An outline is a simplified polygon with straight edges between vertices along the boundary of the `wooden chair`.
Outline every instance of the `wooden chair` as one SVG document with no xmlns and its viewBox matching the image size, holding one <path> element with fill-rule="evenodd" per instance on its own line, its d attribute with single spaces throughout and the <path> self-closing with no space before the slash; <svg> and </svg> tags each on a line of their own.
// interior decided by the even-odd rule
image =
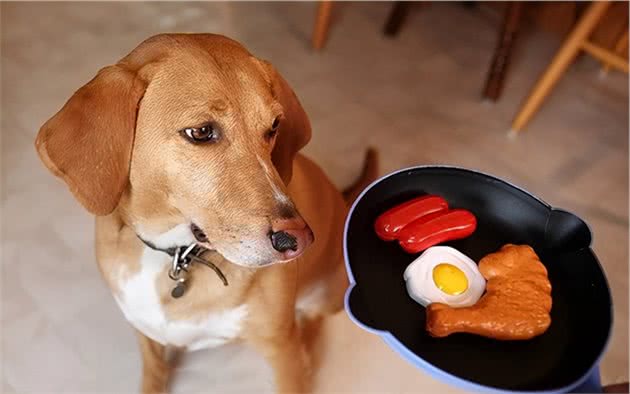
<svg viewBox="0 0 630 394">
<path fill-rule="evenodd" d="M 483 91 L 483 97 L 489 100 L 494 101 L 498 100 L 501 94 L 515 44 L 517 36 L 521 23 L 524 3 L 520 1 L 513 1 L 508 3 L 505 12 L 502 27 L 498 37 L 497 44 L 487 75 L 486 82 Z"/>
<path fill-rule="evenodd" d="M 513 1 L 507 3 L 501 30 L 498 35 L 497 44 L 487 75 L 486 81 L 483 91 L 483 97 L 495 102 L 501 94 L 520 24 L 523 7 L 523 3 L 519 1 Z M 315 50 L 321 50 L 325 45 L 331 23 L 333 2 L 329 0 L 319 2 L 312 38 L 312 45 Z M 393 1 L 391 10 L 384 27 L 383 32 L 386 36 L 393 37 L 398 34 L 408 14 L 411 5 L 418 7 L 428 4 L 424 2 Z M 464 1 L 463 5 L 470 7 L 476 6 L 475 2 Z"/>
<path fill-rule="evenodd" d="M 622 55 L 628 48 L 628 32 L 627 28 L 618 40 L 613 50 L 602 47 L 588 40 L 590 36 L 603 18 L 610 5 L 610 1 L 595 1 L 589 5 L 577 24 L 569 34 L 549 65 L 537 82 L 521 107 L 513 121 L 510 134 L 513 136 L 520 132 L 531 119 L 555 85 L 579 53 L 583 51 L 601 61 L 604 65 L 604 71 L 612 67 L 628 73 L 628 64 L 627 55 Z"/>
</svg>

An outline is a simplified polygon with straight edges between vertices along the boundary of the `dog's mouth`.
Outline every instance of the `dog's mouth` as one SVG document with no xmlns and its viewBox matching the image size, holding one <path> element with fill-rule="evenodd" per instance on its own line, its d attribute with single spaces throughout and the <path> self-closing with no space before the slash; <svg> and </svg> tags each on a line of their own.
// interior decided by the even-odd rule
<svg viewBox="0 0 630 394">
<path fill-rule="evenodd" d="M 198 242 L 204 242 L 202 243 L 208 242 L 208 240 L 207 236 L 195 223 L 191 223 L 190 227 L 193 234 L 195 238 Z"/>
<path fill-rule="evenodd" d="M 207 236 L 203 230 L 197 225 L 195 223 L 191 223 L 190 228 L 193 235 L 196 241 L 200 244 L 201 244 L 208 249 L 212 249 L 212 246 Z"/>
<path fill-rule="evenodd" d="M 202 228 L 191 220 L 190 225 L 190 230 L 198 246 L 217 253 L 221 255 L 229 261 L 237 265 L 252 268 L 259 267 L 263 267 L 278 263 L 286 263 L 292 261 L 300 255 L 301 255 L 305 245 L 312 243 L 313 239 L 312 233 L 309 228 L 310 236 L 304 237 L 299 237 L 293 234 L 294 230 L 289 230 L 269 235 L 269 240 L 275 251 L 273 252 L 274 256 L 267 256 L 269 260 L 250 262 L 243 262 L 237 259 L 231 259 L 230 257 L 240 257 L 232 251 L 232 254 L 224 255 L 222 250 L 217 247 L 220 245 L 214 245 Z M 256 258 L 269 254 L 267 250 L 266 253 L 262 253 Z"/>
</svg>

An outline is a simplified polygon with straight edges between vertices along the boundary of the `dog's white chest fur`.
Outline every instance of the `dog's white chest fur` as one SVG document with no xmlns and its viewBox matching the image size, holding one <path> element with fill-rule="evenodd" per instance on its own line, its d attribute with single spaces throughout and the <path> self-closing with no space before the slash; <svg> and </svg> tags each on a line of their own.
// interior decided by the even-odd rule
<svg viewBox="0 0 630 394">
<path fill-rule="evenodd" d="M 235 338 L 239 335 L 242 323 L 247 314 L 247 306 L 244 304 L 232 309 L 208 314 L 205 318 L 193 321 L 177 320 L 168 320 L 163 310 L 156 287 L 158 278 L 163 272 L 165 265 L 169 263 L 169 259 L 162 253 L 145 247 L 140 263 L 141 267 L 140 271 L 119 284 L 120 294 L 116 299 L 127 320 L 142 333 L 161 344 L 185 347 L 189 350 L 194 350 L 221 345 Z"/>
</svg>

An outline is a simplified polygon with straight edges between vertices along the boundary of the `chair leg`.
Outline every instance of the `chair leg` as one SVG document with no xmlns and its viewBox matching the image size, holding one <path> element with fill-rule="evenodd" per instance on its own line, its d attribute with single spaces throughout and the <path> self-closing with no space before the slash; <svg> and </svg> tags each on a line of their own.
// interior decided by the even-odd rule
<svg viewBox="0 0 630 394">
<path fill-rule="evenodd" d="M 393 1 L 393 6 L 384 28 L 384 34 L 387 36 L 393 37 L 397 35 L 403 23 L 407 16 L 410 3 L 405 1 Z"/>
<path fill-rule="evenodd" d="M 623 53 L 626 52 L 628 48 L 628 41 L 629 37 L 628 26 L 626 25 L 623 32 L 620 37 L 616 43 L 614 47 L 614 53 L 618 54 L 627 59 L 627 55 Z M 610 63 L 604 62 L 602 69 L 602 73 L 605 75 L 610 71 L 611 65 Z"/>
<path fill-rule="evenodd" d="M 333 2 L 329 0 L 324 0 L 319 2 L 317 14 L 312 37 L 312 45 L 314 49 L 319 50 L 324 47 L 330 26 Z"/>
<path fill-rule="evenodd" d="M 501 32 L 499 37 L 499 41 L 493 57 L 491 65 L 488 71 L 486 82 L 483 93 L 484 98 L 496 101 L 501 94 L 505 77 L 510 61 L 513 50 L 514 44 L 520 25 L 523 3 L 515 1 L 509 3 L 507 7 Z"/>
<path fill-rule="evenodd" d="M 610 5 L 609 1 L 594 1 L 585 12 L 579 22 L 569 35 L 543 74 L 537 82 L 512 123 L 512 133 L 519 132 L 526 125 L 563 74 L 580 50 L 581 46 L 597 25 Z"/>
</svg>

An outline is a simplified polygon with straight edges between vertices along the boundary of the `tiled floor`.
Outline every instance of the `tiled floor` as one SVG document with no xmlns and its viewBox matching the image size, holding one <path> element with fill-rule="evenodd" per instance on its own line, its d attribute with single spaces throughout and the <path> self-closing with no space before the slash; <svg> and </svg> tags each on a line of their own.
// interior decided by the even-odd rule
<svg viewBox="0 0 630 394">
<path fill-rule="evenodd" d="M 628 380 L 628 77 L 614 73 L 604 79 L 598 78 L 598 64 L 582 57 L 569 71 L 526 132 L 513 142 L 505 135 L 518 104 L 559 43 L 556 39 L 536 31 L 524 31 L 503 97 L 496 105 L 480 101 L 480 90 L 495 41 L 497 18 L 486 12 L 468 11 L 454 4 L 437 3 L 413 13 L 400 36 L 394 40 L 383 39 L 379 31 L 390 6 L 382 3 L 344 4 L 325 52 L 313 54 L 308 45 L 315 3 L 104 3 L 1 3 L 2 16 L 2 392 L 131 392 L 137 388 L 140 364 L 135 339 L 100 278 L 94 261 L 92 219 L 71 197 L 65 186 L 48 174 L 37 159 L 32 143 L 40 125 L 101 67 L 115 61 L 148 36 L 163 31 L 202 31 L 223 33 L 243 42 L 252 52 L 275 63 L 299 94 L 313 123 L 314 138 L 306 150 L 341 187 L 355 178 L 365 146 L 374 145 L 381 151 L 383 173 L 414 164 L 447 163 L 479 169 L 503 177 L 545 198 L 549 203 L 574 211 L 588 220 L 594 232 L 594 247 L 606 270 L 613 291 L 616 315 L 612 342 L 601 366 L 604 383 Z M 382 341 L 354 326 L 342 313 L 327 323 L 324 366 L 318 377 L 318 393 L 455 391 L 400 360 Z M 215 350 L 192 353 L 185 359 L 174 387 L 176 392 L 204 391 L 223 392 L 270 390 L 271 374 L 260 358 L 248 349 L 232 345 Z"/>
</svg>

